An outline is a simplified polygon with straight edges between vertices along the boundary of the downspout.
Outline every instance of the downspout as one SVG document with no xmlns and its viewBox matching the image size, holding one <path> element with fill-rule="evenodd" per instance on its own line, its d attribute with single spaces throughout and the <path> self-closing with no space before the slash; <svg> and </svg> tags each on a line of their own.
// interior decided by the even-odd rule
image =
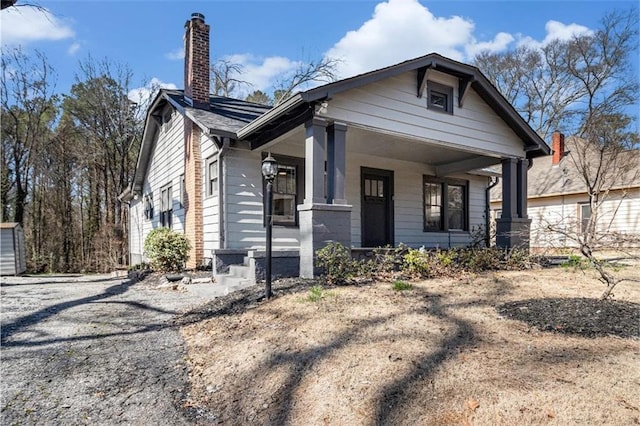
<svg viewBox="0 0 640 426">
<path fill-rule="evenodd" d="M 229 147 L 230 140 L 227 136 L 222 139 L 222 145 L 219 152 L 218 159 L 218 166 L 219 168 L 218 173 L 219 179 L 218 177 L 219 211 L 219 234 L 220 242 L 219 247 L 222 249 L 226 249 L 227 245 L 225 221 L 225 215 L 224 202 L 226 199 L 226 186 L 224 185 L 225 177 L 224 173 L 226 169 L 225 164 L 225 155 Z"/>
<path fill-rule="evenodd" d="M 490 202 L 490 191 L 500 182 L 500 178 L 496 176 L 491 176 L 493 177 L 489 177 L 489 184 L 486 189 L 485 200 L 486 200 L 485 211 L 485 244 L 488 249 L 491 245 L 491 231 Z"/>
</svg>

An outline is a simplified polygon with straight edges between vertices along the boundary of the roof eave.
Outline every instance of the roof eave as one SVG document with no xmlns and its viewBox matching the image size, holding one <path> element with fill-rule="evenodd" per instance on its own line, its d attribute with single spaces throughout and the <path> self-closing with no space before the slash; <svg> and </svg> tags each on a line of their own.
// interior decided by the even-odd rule
<svg viewBox="0 0 640 426">
<path fill-rule="evenodd" d="M 252 134 L 260 130 L 272 121 L 284 115 L 289 111 L 292 110 L 301 104 L 306 102 L 302 93 L 298 93 L 287 100 L 286 101 L 263 114 L 236 132 L 236 137 L 239 139 L 245 139 Z"/>
</svg>

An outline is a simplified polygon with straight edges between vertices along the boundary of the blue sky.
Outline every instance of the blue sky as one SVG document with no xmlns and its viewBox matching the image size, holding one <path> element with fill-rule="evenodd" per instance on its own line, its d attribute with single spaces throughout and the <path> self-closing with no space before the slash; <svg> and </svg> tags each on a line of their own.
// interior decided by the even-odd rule
<svg viewBox="0 0 640 426">
<path fill-rule="evenodd" d="M 86 59 L 88 55 L 128 66 L 134 72 L 134 83 L 141 85 L 152 80 L 168 87 L 183 87 L 181 50 L 184 24 L 193 11 L 203 13 L 211 29 L 211 59 L 226 57 L 243 64 L 246 78 L 257 89 L 268 89 L 275 80 L 295 67 L 296 61 L 314 59 L 328 55 L 342 59 L 339 72 L 343 78 L 432 52 L 436 52 L 463 61 L 468 60 L 479 48 L 489 48 L 497 51 L 520 44 L 538 45 L 552 38 L 560 38 L 594 29 L 607 11 L 637 7 L 637 1 L 430 1 L 424 0 L 348 1 L 202 1 L 164 0 L 112 1 L 28 0 L 47 9 L 39 12 L 28 7 L 5 9 L 0 14 L 2 47 L 20 45 L 27 51 L 37 49 L 45 53 L 58 74 L 57 91 L 68 92 L 78 68 L 78 61 Z"/>
</svg>

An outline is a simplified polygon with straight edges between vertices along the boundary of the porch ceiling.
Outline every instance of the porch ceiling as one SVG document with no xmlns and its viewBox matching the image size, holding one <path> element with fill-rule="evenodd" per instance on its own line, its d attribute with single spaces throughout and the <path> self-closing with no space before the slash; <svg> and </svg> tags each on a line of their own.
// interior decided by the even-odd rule
<svg viewBox="0 0 640 426">
<path fill-rule="evenodd" d="M 500 163 L 500 158 L 483 155 L 479 153 L 452 148 L 408 138 L 385 134 L 353 126 L 349 126 L 346 139 L 347 145 L 347 152 L 353 152 L 361 154 L 426 164 L 433 167 L 438 175 L 444 175 L 463 172 L 486 167 Z M 272 147 L 284 148 L 290 155 L 297 155 L 304 156 L 304 144 L 305 132 L 303 126 L 299 126 L 262 148 L 268 151 Z"/>
</svg>

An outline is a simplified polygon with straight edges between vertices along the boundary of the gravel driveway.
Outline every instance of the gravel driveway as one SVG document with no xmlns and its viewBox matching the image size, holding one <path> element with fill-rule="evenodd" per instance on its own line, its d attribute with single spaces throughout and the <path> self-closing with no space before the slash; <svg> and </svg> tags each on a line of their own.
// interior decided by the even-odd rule
<svg viewBox="0 0 640 426">
<path fill-rule="evenodd" d="M 172 325 L 171 319 L 180 312 L 206 300 L 192 294 L 151 286 L 144 281 L 137 283 L 108 276 L 68 277 L 1 277 L 1 407 L 0 416 L 2 424 L 97 424 L 174 425 L 209 423 L 206 414 L 183 408 L 183 402 L 189 391 L 184 345 L 177 328 Z"/>
</svg>

